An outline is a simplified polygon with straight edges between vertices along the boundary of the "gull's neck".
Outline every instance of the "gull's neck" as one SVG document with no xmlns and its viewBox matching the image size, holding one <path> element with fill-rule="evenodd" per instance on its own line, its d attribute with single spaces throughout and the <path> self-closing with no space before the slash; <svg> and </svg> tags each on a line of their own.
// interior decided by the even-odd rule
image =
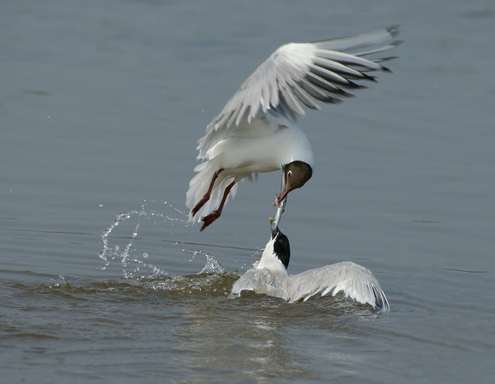
<svg viewBox="0 0 495 384">
<path fill-rule="evenodd" d="M 275 239 L 270 239 L 266 246 L 264 250 L 261 258 L 255 266 L 257 269 L 261 269 L 265 268 L 271 272 L 287 275 L 287 271 L 284 265 L 276 253 L 274 248 L 274 244 L 277 237 L 273 238 Z"/>
</svg>

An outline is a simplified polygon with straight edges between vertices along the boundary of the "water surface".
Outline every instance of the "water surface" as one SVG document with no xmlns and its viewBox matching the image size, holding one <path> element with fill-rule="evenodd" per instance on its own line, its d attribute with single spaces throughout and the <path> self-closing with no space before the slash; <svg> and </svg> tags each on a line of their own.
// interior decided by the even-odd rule
<svg viewBox="0 0 495 384">
<path fill-rule="evenodd" d="M 492 357 L 495 346 L 494 269 L 495 188 L 494 61 L 495 6 L 489 1 L 379 2 L 246 2 L 190 3 L 161 1 L 88 1 L 71 4 L 53 0 L 46 2 L 25 1 L 2 4 L 0 41 L 2 84 L 0 88 L 0 200 L 0 369 L 5 382 L 216 382 L 313 382 L 440 383 L 489 382 L 493 378 Z M 281 227 L 292 243 L 290 274 L 349 259 L 373 271 L 388 297 L 392 311 L 379 317 L 368 307 L 339 298 L 317 298 L 295 305 L 251 293 L 233 301 L 227 297 L 233 282 L 256 261 L 269 236 L 268 217 L 274 214 L 272 198 L 279 188 L 280 174 L 261 175 L 256 183 L 244 182 L 217 222 L 203 232 L 186 222 L 185 193 L 196 162 L 196 140 L 247 76 L 280 45 L 292 41 L 310 41 L 371 31 L 399 23 L 404 43 L 393 53 L 401 58 L 388 64 L 393 73 L 379 75 L 379 82 L 339 105 L 324 106 L 299 121 L 313 146 L 317 164 L 315 174 L 304 188 L 291 194 Z"/>
</svg>

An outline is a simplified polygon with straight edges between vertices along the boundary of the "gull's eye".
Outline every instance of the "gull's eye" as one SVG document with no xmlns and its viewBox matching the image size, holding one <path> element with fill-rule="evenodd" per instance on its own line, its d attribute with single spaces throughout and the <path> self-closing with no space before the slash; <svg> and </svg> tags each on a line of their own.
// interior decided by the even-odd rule
<svg viewBox="0 0 495 384">
<path fill-rule="evenodd" d="M 290 169 L 287 173 L 287 177 L 290 178 L 292 174 L 292 172 Z"/>
</svg>

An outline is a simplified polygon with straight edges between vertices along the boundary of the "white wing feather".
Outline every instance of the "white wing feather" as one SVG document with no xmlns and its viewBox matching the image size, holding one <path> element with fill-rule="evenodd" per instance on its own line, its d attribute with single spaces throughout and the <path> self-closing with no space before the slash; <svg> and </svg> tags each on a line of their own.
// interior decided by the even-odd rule
<svg viewBox="0 0 495 384">
<path fill-rule="evenodd" d="M 342 262 L 307 271 L 290 277 L 290 284 L 287 285 L 283 298 L 291 302 L 302 300 L 307 301 L 310 297 L 320 294 L 323 296 L 330 293 L 334 296 L 340 293 L 357 301 L 364 304 L 369 304 L 384 310 L 388 310 L 389 304 L 387 299 L 378 281 L 369 270 L 359 265 L 352 262 Z"/>
<path fill-rule="evenodd" d="M 352 262 L 342 262 L 336 264 L 314 269 L 292 276 L 271 272 L 265 268 L 259 269 L 254 268 L 246 272 L 233 286 L 231 296 L 239 296 L 243 290 L 250 290 L 258 293 L 281 298 L 292 303 L 301 300 L 305 301 L 318 294 L 322 296 L 329 294 L 336 295 L 340 293 L 363 304 L 368 304 L 383 313 L 390 309 L 389 303 L 378 281 L 368 269 Z"/>
<path fill-rule="evenodd" d="M 307 43 L 291 43 L 278 48 L 243 84 L 227 103 L 223 110 L 212 121 L 207 127 L 205 136 L 198 141 L 199 159 L 204 159 L 208 150 L 228 135 L 233 135 L 245 118 L 248 124 L 242 124 L 243 127 L 248 127 L 253 118 L 261 117 L 270 109 L 274 109 L 294 121 L 297 115 L 305 115 L 301 103 L 312 109 L 320 109 L 315 100 L 326 102 L 339 102 L 342 98 L 352 96 L 343 89 L 363 88 L 352 81 L 357 80 L 375 80 L 364 72 L 370 71 L 387 70 L 379 63 L 390 58 L 370 60 L 361 57 L 394 48 L 399 42 L 393 40 L 399 31 L 395 26 L 389 28 L 348 38 Z"/>
</svg>

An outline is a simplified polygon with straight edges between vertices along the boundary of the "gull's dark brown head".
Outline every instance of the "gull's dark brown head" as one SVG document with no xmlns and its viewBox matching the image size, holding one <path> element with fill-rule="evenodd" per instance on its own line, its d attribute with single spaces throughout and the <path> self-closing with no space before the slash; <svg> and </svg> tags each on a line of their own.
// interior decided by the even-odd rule
<svg viewBox="0 0 495 384">
<path fill-rule="evenodd" d="M 300 161 L 294 161 L 283 166 L 284 177 L 283 178 L 283 190 L 279 197 L 278 196 L 278 201 L 282 201 L 286 197 L 288 193 L 295 189 L 300 188 L 312 177 L 312 169 L 307 163 Z"/>
</svg>

